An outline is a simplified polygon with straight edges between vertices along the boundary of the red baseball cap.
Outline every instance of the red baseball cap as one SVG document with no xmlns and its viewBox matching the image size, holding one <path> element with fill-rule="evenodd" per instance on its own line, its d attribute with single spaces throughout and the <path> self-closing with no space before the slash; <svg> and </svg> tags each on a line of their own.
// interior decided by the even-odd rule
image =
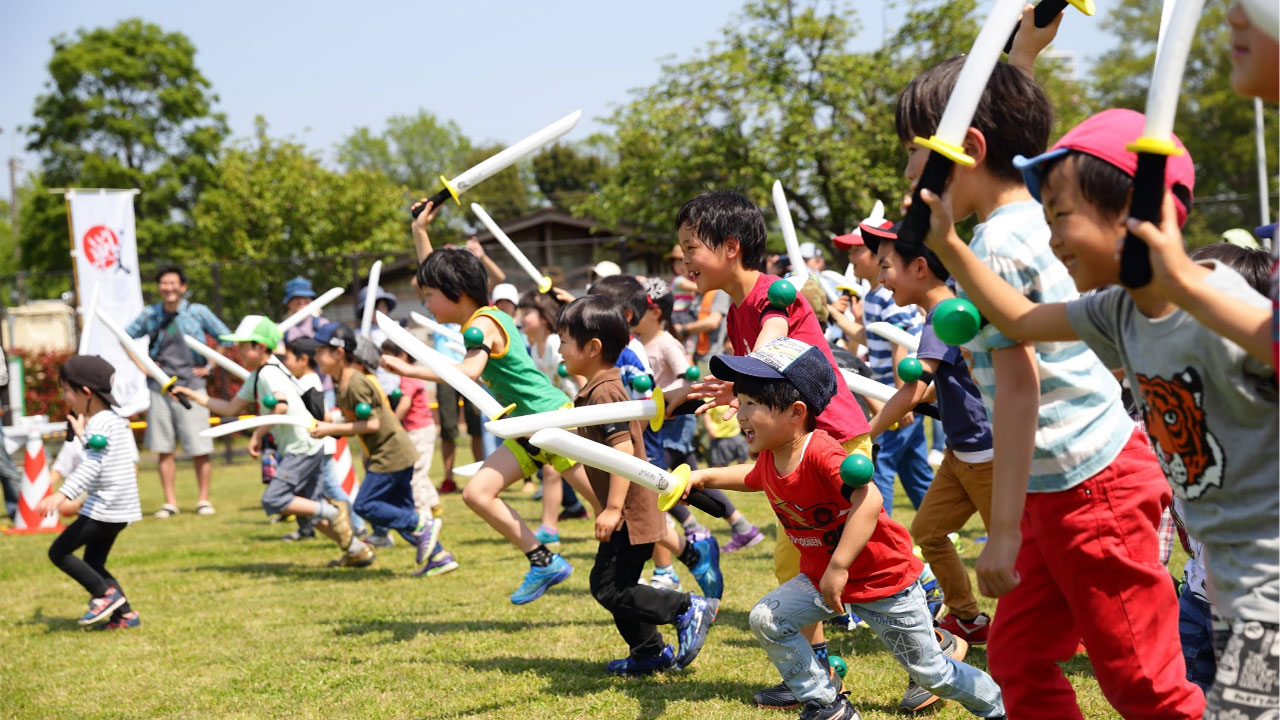
<svg viewBox="0 0 1280 720">
<path fill-rule="evenodd" d="M 894 224 L 892 221 L 884 220 L 879 223 L 874 225 L 863 222 L 851 233 L 833 238 L 833 242 L 838 249 L 848 250 L 855 246 L 867 245 L 864 235 L 868 230 L 882 230 L 891 228 Z"/>
<path fill-rule="evenodd" d="M 1022 172 L 1026 186 L 1036 200 L 1041 202 L 1041 186 L 1045 163 L 1073 151 L 1092 155 L 1116 167 L 1131 177 L 1135 174 L 1138 162 L 1138 154 L 1126 149 L 1127 145 L 1144 134 L 1146 117 L 1141 113 L 1126 109 L 1108 109 L 1088 118 L 1066 133 L 1049 151 L 1029 159 L 1019 155 L 1014 158 L 1013 165 Z M 1174 193 L 1179 226 L 1185 224 L 1193 196 L 1195 173 L 1191 156 L 1175 134 L 1171 139 L 1183 153 L 1168 157 L 1165 174 L 1165 187 Z"/>
</svg>

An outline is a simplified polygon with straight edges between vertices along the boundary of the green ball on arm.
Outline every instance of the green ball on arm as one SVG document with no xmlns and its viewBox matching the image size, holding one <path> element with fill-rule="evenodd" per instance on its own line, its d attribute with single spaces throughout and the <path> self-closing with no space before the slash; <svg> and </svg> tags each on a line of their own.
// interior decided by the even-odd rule
<svg viewBox="0 0 1280 720">
<path fill-rule="evenodd" d="M 934 331 L 938 338 L 948 345 L 955 346 L 962 345 L 976 336 L 981 326 L 981 318 L 976 307 L 971 301 L 961 298 L 950 298 L 939 303 L 934 312 L 932 323 Z"/>
<path fill-rule="evenodd" d="M 372 406 L 368 403 L 360 402 L 355 407 L 355 415 L 358 420 L 366 420 L 370 418 L 372 414 Z"/>
<path fill-rule="evenodd" d="M 840 474 L 842 481 L 846 486 L 856 489 L 866 485 L 873 479 L 875 467 L 871 460 L 859 453 L 852 453 L 841 463 Z"/>
</svg>

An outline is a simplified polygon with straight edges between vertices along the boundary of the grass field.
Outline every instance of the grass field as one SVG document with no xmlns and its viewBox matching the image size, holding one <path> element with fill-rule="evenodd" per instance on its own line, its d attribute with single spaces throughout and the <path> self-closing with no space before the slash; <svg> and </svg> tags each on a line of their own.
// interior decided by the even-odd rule
<svg viewBox="0 0 1280 720">
<path fill-rule="evenodd" d="M 700 657 L 686 671 L 647 679 L 617 679 L 604 674 L 603 663 L 626 652 L 608 616 L 588 594 L 588 576 L 595 548 L 588 521 L 563 523 L 564 554 L 577 568 L 572 578 L 529 606 L 515 607 L 507 599 L 527 567 L 516 551 L 467 510 L 456 493 L 445 497 L 445 542 L 463 565 L 459 571 L 434 579 L 412 578 L 413 550 L 404 543 L 380 552 L 376 565 L 366 570 L 333 570 L 324 565 L 338 553 L 324 538 L 291 545 L 277 539 L 291 527 L 268 525 L 257 501 L 261 490 L 256 463 L 216 464 L 214 484 L 215 517 L 195 516 L 191 466 L 179 466 L 183 514 L 168 520 L 144 519 L 121 534 L 109 563 L 143 620 L 141 629 L 115 632 L 83 631 L 75 624 L 88 599 L 80 587 L 50 564 L 45 553 L 53 535 L 0 536 L 0 712 L 2 718 L 673 718 L 723 719 L 795 717 L 753 707 L 750 693 L 779 679 L 747 628 L 747 615 L 756 600 L 775 585 L 768 542 L 729 557 L 723 563 L 728 588 L 717 623 Z M 893 717 L 907 677 L 869 631 L 829 630 L 830 650 L 848 660 L 846 687 L 864 719 Z M 1082 655 L 1065 665 L 1087 718 L 1113 718 Z M 773 537 L 774 524 L 761 495 L 737 496 L 744 511 Z M 144 509 L 154 511 L 161 501 L 154 468 L 143 467 L 140 482 Z M 983 530 L 975 518 L 964 534 L 964 555 L 973 566 Z M 513 491 L 507 499 L 536 524 L 538 504 Z M 954 703 L 939 703 L 927 717 L 970 717 Z M 967 660 L 985 669 L 984 650 L 974 649 Z M 912 512 L 902 500 L 894 516 L 908 523 Z M 724 543 L 728 530 L 718 522 L 713 528 Z"/>
</svg>

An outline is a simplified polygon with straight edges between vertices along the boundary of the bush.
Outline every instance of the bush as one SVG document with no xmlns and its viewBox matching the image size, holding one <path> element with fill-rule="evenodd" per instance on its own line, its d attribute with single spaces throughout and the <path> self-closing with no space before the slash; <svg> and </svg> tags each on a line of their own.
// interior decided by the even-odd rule
<svg viewBox="0 0 1280 720">
<path fill-rule="evenodd" d="M 8 354 L 22 358 L 24 366 L 25 388 L 24 399 L 27 415 L 47 415 L 51 421 L 65 420 L 67 408 L 63 402 L 58 373 L 59 367 L 75 353 L 72 349 L 57 350 L 31 351 L 21 348 L 12 348 Z"/>
</svg>

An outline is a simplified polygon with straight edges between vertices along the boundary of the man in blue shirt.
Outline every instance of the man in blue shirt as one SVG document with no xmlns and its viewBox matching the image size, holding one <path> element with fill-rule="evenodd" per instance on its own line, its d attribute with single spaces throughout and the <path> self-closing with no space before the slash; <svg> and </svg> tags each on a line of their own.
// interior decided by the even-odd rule
<svg viewBox="0 0 1280 720">
<path fill-rule="evenodd" d="M 206 334 L 215 336 L 230 334 L 230 329 L 204 305 L 188 302 L 185 298 L 187 279 L 182 269 L 176 266 L 165 266 L 156 274 L 157 290 L 162 302 L 146 306 L 126 330 L 133 338 L 149 337 L 149 355 L 165 373 L 178 378 L 178 385 L 204 391 L 210 368 L 205 360 L 186 346 L 183 334 L 204 341 Z M 186 451 L 192 455 L 198 483 L 199 499 L 196 508 L 198 514 L 210 515 L 215 512 L 209 499 L 212 441 L 199 436 L 200 431 L 208 428 L 209 409 L 197 405 L 188 410 L 170 396 L 161 392 L 158 384 L 148 377 L 151 400 L 145 441 L 149 449 L 158 454 L 158 469 L 166 503 L 154 516 L 165 519 L 178 513 L 175 485 L 176 470 L 175 451 L 179 439 Z"/>
</svg>

